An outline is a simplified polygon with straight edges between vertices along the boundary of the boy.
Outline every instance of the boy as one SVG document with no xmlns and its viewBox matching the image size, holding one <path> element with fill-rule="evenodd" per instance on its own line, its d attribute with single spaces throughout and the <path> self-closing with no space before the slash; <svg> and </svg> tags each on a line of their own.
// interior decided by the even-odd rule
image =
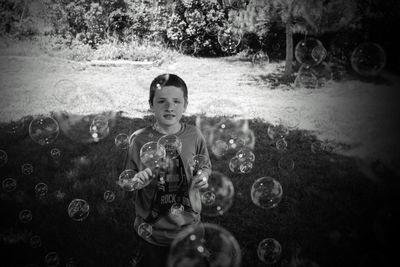
<svg viewBox="0 0 400 267">
<path fill-rule="evenodd" d="M 197 174 L 193 174 L 189 165 L 189 160 L 195 155 L 201 154 L 209 158 L 205 140 L 198 128 L 180 122 L 182 115 L 186 110 L 188 102 L 188 95 L 186 83 L 178 76 L 173 74 L 164 74 L 155 78 L 150 85 L 149 105 L 151 110 L 154 114 L 156 122 L 151 126 L 136 131 L 131 137 L 127 161 L 125 169 L 131 169 L 138 172 L 133 179 L 140 183 L 140 189 L 136 191 L 135 206 L 136 215 L 134 226 L 136 233 L 141 224 L 146 223 L 151 226 L 152 232 L 150 236 L 142 237 L 143 242 L 143 257 L 140 262 L 140 266 L 162 266 L 166 264 L 170 244 L 179 232 L 187 226 L 200 223 L 201 203 L 199 189 L 208 188 L 208 177 L 211 172 L 211 165 L 210 160 Z M 167 166 L 154 169 L 146 168 L 140 160 L 140 149 L 146 142 L 156 141 L 165 134 L 178 136 L 182 143 L 182 148 L 177 158 L 166 159 Z M 170 209 L 173 204 L 182 207 L 178 214 L 171 213 Z"/>
</svg>

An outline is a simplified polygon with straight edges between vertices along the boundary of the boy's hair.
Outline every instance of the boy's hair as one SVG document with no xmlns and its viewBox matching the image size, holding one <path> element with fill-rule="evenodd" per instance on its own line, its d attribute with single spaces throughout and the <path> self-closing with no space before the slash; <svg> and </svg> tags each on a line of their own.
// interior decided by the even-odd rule
<svg viewBox="0 0 400 267">
<path fill-rule="evenodd" d="M 161 87 L 168 86 L 174 86 L 182 89 L 184 96 L 186 102 L 188 99 L 188 92 L 186 84 L 180 77 L 174 74 L 170 74 L 166 73 L 168 74 L 163 74 L 156 77 L 152 82 L 150 86 L 149 98 L 149 102 L 151 106 L 152 105 L 156 90 L 159 90 L 163 88 Z"/>
</svg>

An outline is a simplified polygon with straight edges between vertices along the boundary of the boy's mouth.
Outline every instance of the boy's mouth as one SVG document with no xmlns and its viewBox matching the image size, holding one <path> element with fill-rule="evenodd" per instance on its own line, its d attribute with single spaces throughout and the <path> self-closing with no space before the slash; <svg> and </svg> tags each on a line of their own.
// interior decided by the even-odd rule
<svg viewBox="0 0 400 267">
<path fill-rule="evenodd" d="M 173 114 L 166 114 L 162 116 L 164 117 L 164 118 L 168 120 L 172 119 L 176 116 Z"/>
</svg>

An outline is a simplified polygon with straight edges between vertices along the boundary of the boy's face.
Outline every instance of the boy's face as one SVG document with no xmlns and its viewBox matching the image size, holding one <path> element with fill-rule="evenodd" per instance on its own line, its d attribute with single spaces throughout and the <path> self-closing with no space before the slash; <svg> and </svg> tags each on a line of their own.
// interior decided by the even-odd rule
<svg viewBox="0 0 400 267">
<path fill-rule="evenodd" d="M 173 86 L 166 86 L 159 90 L 157 89 L 154 96 L 153 103 L 150 103 L 150 108 L 154 113 L 156 119 L 160 126 L 164 126 L 168 127 L 173 126 L 179 123 L 183 113 L 186 111 L 187 101 L 185 100 L 183 92 L 181 88 Z"/>
</svg>

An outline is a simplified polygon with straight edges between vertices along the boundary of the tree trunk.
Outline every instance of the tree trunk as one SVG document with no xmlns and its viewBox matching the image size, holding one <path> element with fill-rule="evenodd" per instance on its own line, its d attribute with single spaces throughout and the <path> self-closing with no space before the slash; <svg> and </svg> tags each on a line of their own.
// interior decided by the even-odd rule
<svg viewBox="0 0 400 267">
<path fill-rule="evenodd" d="M 286 79 L 289 79 L 292 73 L 293 57 L 293 45 L 292 26 L 292 18 L 290 15 L 286 23 L 286 58 L 285 69 L 285 73 L 284 75 Z"/>
</svg>

